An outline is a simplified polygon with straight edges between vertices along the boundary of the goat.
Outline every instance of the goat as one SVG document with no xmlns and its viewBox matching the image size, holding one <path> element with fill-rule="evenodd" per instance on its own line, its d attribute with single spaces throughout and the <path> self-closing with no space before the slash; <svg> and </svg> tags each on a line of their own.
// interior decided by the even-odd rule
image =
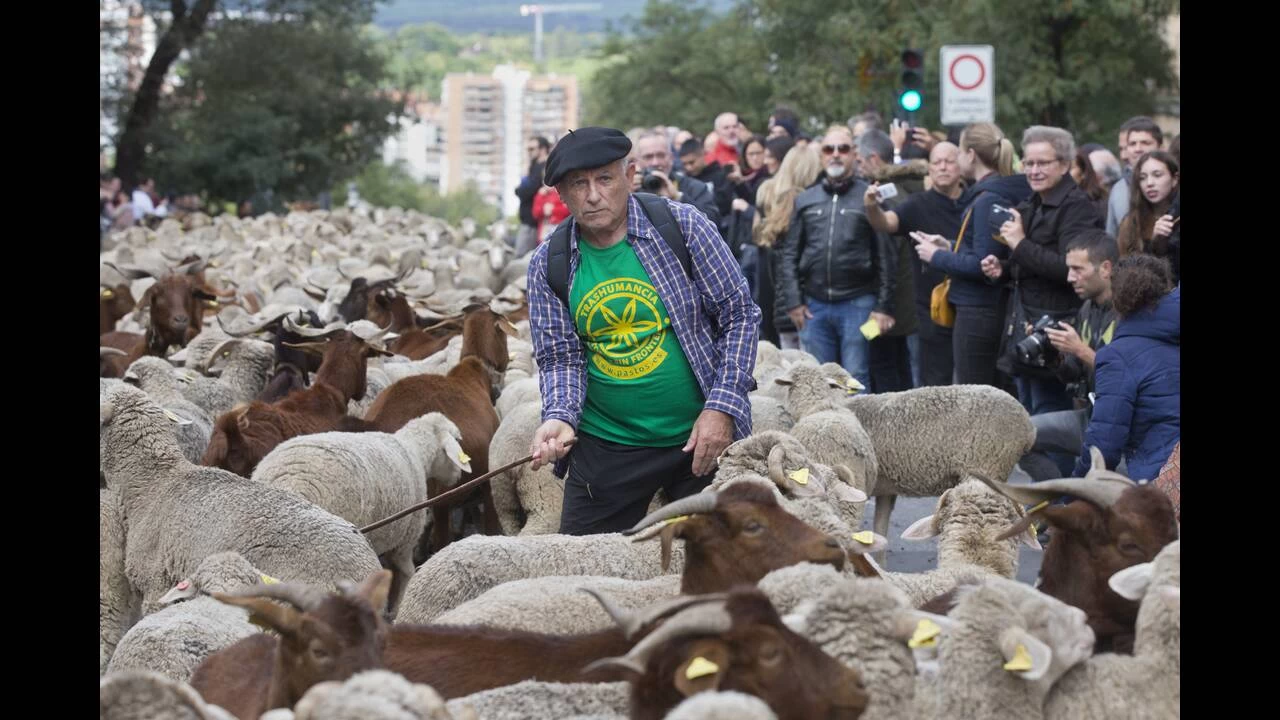
<svg viewBox="0 0 1280 720">
<path fill-rule="evenodd" d="M 357 588 L 347 583 L 342 595 L 326 595 L 314 588 L 286 584 L 260 585 L 233 594 L 213 593 L 215 599 L 250 610 L 250 621 L 272 628 L 280 637 L 260 633 L 244 639 L 206 658 L 191 676 L 190 684 L 209 702 L 225 708 L 242 720 L 256 720 L 261 714 L 276 708 L 292 708 L 313 685 L 326 681 L 341 681 L 359 672 L 380 667 L 387 629 L 379 615 L 386 602 L 392 572 L 382 569 L 366 578 Z M 288 605 L 272 602 L 279 599 Z"/>
<path fill-rule="evenodd" d="M 447 319 L 424 328 L 410 330 L 403 333 L 387 346 L 389 350 L 413 360 L 421 360 L 445 349 L 450 340 L 463 332 L 462 319 Z"/>
<path fill-rule="evenodd" d="M 279 401 L 295 390 L 302 390 L 308 386 L 311 374 L 319 370 L 320 358 L 294 346 L 308 341 L 309 336 L 284 328 L 282 322 L 292 314 L 292 310 L 246 326 L 228 328 L 220 314 L 217 319 L 220 328 L 229 336 L 238 338 L 265 331 L 271 332 L 276 358 L 274 367 L 267 383 L 256 399 L 263 402 L 272 403 Z M 298 309 L 296 325 L 317 328 L 324 327 L 316 312 Z"/>
<path fill-rule="evenodd" d="M 120 283 L 113 286 L 102 284 L 100 288 L 100 336 L 114 331 L 118 321 L 134 309 L 136 303 L 128 283 Z"/>
<path fill-rule="evenodd" d="M 328 340 L 322 344 L 324 357 L 313 385 L 305 390 L 295 391 L 274 405 L 257 401 L 225 413 L 218 418 L 202 464 L 226 469 L 248 478 L 260 460 L 275 447 L 287 439 L 301 435 L 335 430 L 346 413 L 348 401 L 363 399 L 366 387 L 367 357 L 389 353 L 370 345 L 347 330 L 339 328 L 326 331 L 306 330 L 293 324 L 286 318 L 285 329 L 316 339 Z M 317 342 L 296 346 L 316 350 Z"/>
<path fill-rule="evenodd" d="M 337 312 L 345 322 L 350 323 L 362 319 L 367 319 L 366 315 L 368 306 L 374 296 L 404 279 L 407 275 L 413 271 L 414 267 L 401 268 L 396 276 L 371 283 L 364 277 L 357 277 L 352 279 L 349 292 L 337 307 Z"/>
<path fill-rule="evenodd" d="M 391 332 L 400 334 L 418 328 L 418 320 L 405 295 L 392 287 L 387 287 L 376 293 L 369 296 L 366 309 L 365 318 L 380 327 L 390 327 Z"/>
<path fill-rule="evenodd" d="M 625 671 L 631 684 L 631 720 L 658 720 L 685 698 L 704 691 L 736 690 L 763 699 L 781 720 L 854 719 L 860 717 L 870 700 L 857 671 L 824 653 L 818 646 L 786 627 L 767 597 L 754 586 L 739 586 L 713 600 L 684 608 L 638 642 L 624 657 L 599 660 L 583 670 L 588 673 L 603 667 Z"/>
<path fill-rule="evenodd" d="M 1096 637 L 1095 652 L 1131 653 L 1139 603 L 1116 594 L 1108 583 L 1112 575 L 1125 568 L 1153 560 L 1161 549 L 1178 538 L 1178 527 L 1169 498 L 1153 484 L 1137 484 L 1120 474 L 1107 469 L 1101 452 L 1091 447 L 1092 467 L 1085 477 L 1045 481 L 1025 486 L 991 483 L 1018 502 L 1034 503 L 1054 500 L 1064 495 L 1079 498 L 1066 505 L 1050 505 L 1032 512 L 998 537 L 1003 540 L 1025 530 L 1033 518 L 1040 517 L 1050 525 L 1050 539 L 1041 564 L 1038 590 L 1085 611 Z"/>
<path fill-rule="evenodd" d="M 143 354 L 163 357 L 170 346 L 183 346 L 202 330 L 203 322 L 202 300 L 216 300 L 215 296 L 205 291 L 198 283 L 195 276 L 202 268 L 203 262 L 197 261 L 177 268 L 161 276 L 142 296 L 137 303 L 137 308 L 147 308 L 151 314 L 145 335 L 141 336 L 132 333 L 110 332 L 100 335 L 100 346 L 113 347 L 126 351 L 129 355 L 121 362 L 124 369 Z M 130 280 L 152 276 L 149 271 L 138 268 L 119 268 L 107 263 Z"/>
</svg>

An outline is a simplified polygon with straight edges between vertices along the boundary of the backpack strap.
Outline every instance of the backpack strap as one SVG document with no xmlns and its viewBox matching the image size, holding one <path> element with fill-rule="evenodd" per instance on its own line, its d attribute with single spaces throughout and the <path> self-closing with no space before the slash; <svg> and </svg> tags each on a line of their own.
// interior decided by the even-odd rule
<svg viewBox="0 0 1280 720">
<path fill-rule="evenodd" d="M 652 193 L 633 193 L 651 223 L 678 259 L 687 277 L 692 278 L 691 258 L 681 229 L 665 199 Z M 572 216 L 559 224 L 549 237 L 547 276 L 548 285 L 565 306 L 569 307 L 570 226 L 573 221 Z"/>
</svg>

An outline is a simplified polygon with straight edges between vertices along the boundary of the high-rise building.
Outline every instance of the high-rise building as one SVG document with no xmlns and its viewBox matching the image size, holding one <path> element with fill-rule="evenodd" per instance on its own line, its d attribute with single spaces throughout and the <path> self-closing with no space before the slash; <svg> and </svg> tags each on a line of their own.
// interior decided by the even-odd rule
<svg viewBox="0 0 1280 720">
<path fill-rule="evenodd" d="M 467 74 L 448 74 L 443 84 L 444 126 L 442 139 L 445 150 L 440 176 L 441 191 L 446 193 L 462 189 L 468 183 L 474 183 L 487 201 L 501 207 L 504 215 L 515 215 L 519 206 L 513 191 L 528 167 L 526 140 L 533 135 L 544 135 L 554 143 L 566 130 L 577 126 L 579 107 L 576 79 L 572 77 L 536 76 L 508 65 L 499 65 L 491 75 Z"/>
</svg>

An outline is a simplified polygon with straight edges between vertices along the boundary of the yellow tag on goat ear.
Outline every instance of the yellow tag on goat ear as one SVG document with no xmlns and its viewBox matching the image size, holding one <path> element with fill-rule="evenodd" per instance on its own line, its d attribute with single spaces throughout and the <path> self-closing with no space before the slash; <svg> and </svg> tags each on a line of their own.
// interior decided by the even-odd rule
<svg viewBox="0 0 1280 720">
<path fill-rule="evenodd" d="M 422 259 L 420 264 L 422 269 L 427 269 L 428 265 L 426 259 Z"/>
<path fill-rule="evenodd" d="M 681 515 L 662 521 L 662 526 L 672 525 L 689 519 L 690 515 Z"/>
<path fill-rule="evenodd" d="M 941 627 L 927 618 L 919 620 L 913 635 L 908 642 L 908 647 L 913 648 L 932 647 L 936 646 L 938 636 L 941 632 Z"/>
<path fill-rule="evenodd" d="M 719 672 L 719 667 L 715 663 L 700 656 L 694 658 L 686 669 L 685 673 L 686 679 L 692 680 Z"/>
<path fill-rule="evenodd" d="M 1050 501 L 1046 500 L 1038 504 L 1027 510 L 1027 515 L 1038 511 L 1046 507 L 1050 504 Z"/>
<path fill-rule="evenodd" d="M 852 534 L 852 539 L 864 545 L 873 545 L 875 538 L 873 531 L 863 531 Z"/>
<path fill-rule="evenodd" d="M 789 478 L 800 485 L 807 485 L 809 480 L 809 469 L 806 467 L 789 473 Z"/>
<path fill-rule="evenodd" d="M 1019 643 L 1016 647 L 1014 657 L 1002 666 L 1004 669 L 1010 671 L 1030 671 L 1033 667 L 1031 658 L 1026 648 L 1023 644 Z"/>
<path fill-rule="evenodd" d="M 276 584 L 280 584 L 280 580 L 265 574 L 260 574 L 260 579 L 263 584 L 271 585 Z"/>
<path fill-rule="evenodd" d="M 317 249 L 316 251 L 314 248 L 311 252 L 311 256 L 314 258 L 319 258 L 320 254 Z"/>
<path fill-rule="evenodd" d="M 110 299 L 114 296 L 114 292 L 109 289 L 104 289 L 101 293 L 102 298 Z"/>
<path fill-rule="evenodd" d="M 471 459 L 469 455 L 460 450 L 458 458 L 459 462 L 464 463 L 468 463 Z"/>
<path fill-rule="evenodd" d="M 219 301 L 215 299 L 211 299 L 204 302 L 210 307 L 219 307 Z"/>
</svg>

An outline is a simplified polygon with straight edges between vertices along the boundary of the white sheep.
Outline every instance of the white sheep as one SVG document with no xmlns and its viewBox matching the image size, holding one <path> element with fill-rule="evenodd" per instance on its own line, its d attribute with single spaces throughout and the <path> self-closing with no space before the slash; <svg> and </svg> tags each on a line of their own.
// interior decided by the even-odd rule
<svg viewBox="0 0 1280 720">
<path fill-rule="evenodd" d="M 558 634 L 587 634 L 616 627 L 615 623 L 597 601 L 582 590 L 587 588 L 609 598 L 613 605 L 624 610 L 638 611 L 680 595 L 681 575 L 662 575 L 644 580 L 636 580 L 602 576 L 565 576 L 553 575 L 513 580 L 496 586 L 476 597 L 435 617 L 431 624 L 444 625 L 477 625 L 496 628 Z"/>
<path fill-rule="evenodd" d="M 190 356 L 186 363 L 187 368 L 215 377 L 211 378 L 195 375 L 179 373 L 179 380 L 185 382 L 182 391 L 185 397 L 209 411 L 212 416 L 216 417 L 242 403 L 251 402 L 261 393 L 270 377 L 275 365 L 275 350 L 271 344 L 260 340 L 226 337 L 211 348 L 203 358 Z M 191 352 L 190 344 L 183 352 Z"/>
<path fill-rule="evenodd" d="M 267 574 L 297 582 L 331 586 L 340 580 L 360 580 L 381 567 L 372 548 L 352 524 L 290 493 L 219 469 L 193 465 L 183 457 L 164 411 L 142 391 L 126 384 L 109 388 L 100 402 L 100 466 L 109 488 L 119 488 L 126 533 L 126 573 L 133 587 L 143 596 L 143 613 L 155 610 L 159 598 L 211 554 L 234 549 Z"/>
<path fill-rule="evenodd" d="M 1016 577 L 1018 562 L 1018 545 L 1020 541 L 1034 549 L 1041 548 L 1030 528 L 1013 539 L 997 540 L 998 536 L 1021 519 L 1018 507 L 1013 502 L 978 479 L 967 478 L 962 482 L 941 494 L 933 514 L 923 517 L 904 530 L 902 537 L 907 540 L 925 540 L 938 537 L 938 556 L 936 569 L 917 573 L 881 571 L 882 577 L 904 591 L 916 608 L 953 589 L 962 582 L 978 582 L 987 576 Z"/>
<path fill-rule="evenodd" d="M 667 570 L 663 571 L 660 554 L 646 543 L 635 543 L 617 532 L 587 536 L 539 535 L 520 537 L 474 535 L 450 544 L 421 565 L 408 584 L 396 618 L 396 623 L 425 623 L 500 584 L 513 580 L 553 575 L 595 575 L 644 580 L 667 574 L 679 576 L 685 558 L 682 544 L 673 545 L 671 561 Z"/>
<path fill-rule="evenodd" d="M 121 638 L 136 621 L 140 611 L 141 600 L 129 582 L 125 570 L 125 530 L 119 491 L 111 488 L 100 488 L 100 675 L 106 672 L 110 660 Z"/>
<path fill-rule="evenodd" d="M 708 691 L 694 694 L 684 700 L 665 715 L 664 720 L 777 720 L 777 716 L 765 702 L 758 697 L 737 691 Z"/>
<path fill-rule="evenodd" d="M 244 609 L 220 602 L 209 596 L 214 592 L 228 593 L 275 579 L 266 577 L 236 552 L 222 552 L 206 557 L 191 576 L 182 580 L 158 601 L 168 607 L 138 620 L 121 639 L 107 669 L 111 673 L 126 670 L 147 670 L 159 672 L 173 679 L 186 682 L 198 666 L 211 654 L 259 631 L 258 627 L 250 623 Z"/>
<path fill-rule="evenodd" d="M 535 471 L 526 463 L 497 474 L 490 482 L 496 512 L 505 534 L 512 535 L 534 535 L 558 533 L 560 524 L 564 489 L 563 480 L 555 477 L 549 464 Z M 530 441 L 541 421 L 541 404 L 539 400 L 526 402 L 508 409 L 490 442 L 490 468 L 497 468 L 530 455 Z M 505 390 L 498 403 L 507 395 Z"/>
<path fill-rule="evenodd" d="M 213 419 L 207 411 L 185 398 L 182 393 L 182 384 L 179 380 L 172 365 L 162 358 L 144 356 L 132 362 L 123 376 L 124 381 L 139 387 L 164 409 L 177 415 L 186 422 L 173 426 L 173 432 L 186 458 L 193 463 L 200 463 L 206 451 L 213 432 Z"/>
<path fill-rule="evenodd" d="M 460 445 L 461 431 L 444 414 L 432 412 L 410 421 L 394 434 L 377 432 L 357 433 L 328 432 L 299 436 L 278 445 L 256 466 L 251 479 L 295 494 L 361 528 L 427 499 L 427 478 L 436 478 L 444 489 L 456 486 L 462 472 L 471 470 Z M 394 572 L 389 606 L 393 613 L 409 579 L 414 573 L 413 552 L 426 525 L 427 510 L 422 510 L 368 533 L 367 538 L 383 565 Z"/>
<path fill-rule="evenodd" d="M 238 720 L 220 706 L 207 704 L 196 691 L 184 682 L 177 681 L 155 672 L 138 670 L 132 670 L 105 676 L 100 679 L 100 720 Z"/>
<path fill-rule="evenodd" d="M 568 718 L 586 715 L 627 718 L 629 705 L 629 685 L 625 682 L 593 683 L 559 683 L 528 680 L 484 691 L 447 701 L 446 707 L 458 717 L 460 713 L 470 710 L 483 720 L 526 720 L 530 718 Z"/>
<path fill-rule="evenodd" d="M 539 381 L 535 376 L 513 382 L 509 378 L 504 386 L 501 394 L 495 404 L 495 408 L 500 418 L 505 418 L 514 407 L 529 402 L 541 402 L 541 397 Z M 508 342 L 514 342 L 509 337 Z"/>
<path fill-rule="evenodd" d="M 1142 599 L 1135 625 L 1134 654 L 1098 653 L 1069 672 L 1054 686 L 1045 703 L 1045 717 L 1054 720 L 1085 717 L 1148 720 L 1178 717 L 1180 709 L 1180 540 L 1165 546 L 1152 562 L 1128 567 L 1112 576 L 1110 583 L 1117 593 L 1130 599 Z"/>
<path fill-rule="evenodd" d="M 463 713 L 452 714 L 438 693 L 428 685 L 411 683 L 401 675 L 384 670 L 377 669 L 360 672 L 342 682 L 328 681 L 314 684 L 294 706 L 292 718 L 296 720 L 459 720 L 476 716 Z"/>
<path fill-rule="evenodd" d="M 786 408 L 785 402 L 776 398 L 752 392 L 748 397 L 751 406 L 752 434 L 768 431 L 776 431 L 789 432 L 794 425 L 795 421 Z"/>
</svg>

